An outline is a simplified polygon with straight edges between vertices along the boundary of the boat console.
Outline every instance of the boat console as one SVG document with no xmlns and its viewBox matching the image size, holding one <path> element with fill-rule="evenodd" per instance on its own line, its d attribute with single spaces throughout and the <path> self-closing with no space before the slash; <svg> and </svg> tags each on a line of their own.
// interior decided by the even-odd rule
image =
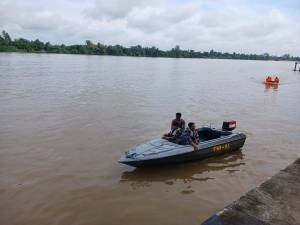
<svg viewBox="0 0 300 225">
<path fill-rule="evenodd" d="M 198 133 L 200 142 L 211 140 L 232 134 L 232 132 L 224 130 L 214 129 L 216 128 L 205 127 L 203 127 L 198 129 Z"/>
</svg>

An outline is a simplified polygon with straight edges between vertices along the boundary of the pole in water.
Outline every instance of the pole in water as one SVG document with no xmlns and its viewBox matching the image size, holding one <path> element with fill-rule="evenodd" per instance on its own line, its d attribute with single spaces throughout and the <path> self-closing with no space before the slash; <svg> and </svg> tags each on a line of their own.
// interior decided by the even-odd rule
<svg viewBox="0 0 300 225">
<path fill-rule="evenodd" d="M 298 62 L 295 62 L 294 71 L 296 71 L 297 63 Z M 300 69 L 300 68 L 299 67 L 299 69 Z"/>
</svg>

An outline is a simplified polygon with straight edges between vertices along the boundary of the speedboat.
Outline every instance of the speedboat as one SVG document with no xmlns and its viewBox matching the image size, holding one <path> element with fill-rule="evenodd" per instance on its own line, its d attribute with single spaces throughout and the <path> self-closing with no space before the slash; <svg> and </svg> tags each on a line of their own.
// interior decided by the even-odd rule
<svg viewBox="0 0 300 225">
<path fill-rule="evenodd" d="M 208 127 L 202 127 L 197 129 L 200 141 L 198 146 L 198 150 L 196 150 L 190 145 L 181 145 L 162 139 L 155 139 L 145 143 L 136 146 L 130 149 L 121 156 L 119 163 L 137 167 L 166 164 L 179 163 L 204 159 L 210 157 L 234 151 L 243 147 L 246 139 L 246 135 L 242 133 L 233 131 L 236 127 L 236 121 L 225 121 L 220 129 Z"/>
</svg>

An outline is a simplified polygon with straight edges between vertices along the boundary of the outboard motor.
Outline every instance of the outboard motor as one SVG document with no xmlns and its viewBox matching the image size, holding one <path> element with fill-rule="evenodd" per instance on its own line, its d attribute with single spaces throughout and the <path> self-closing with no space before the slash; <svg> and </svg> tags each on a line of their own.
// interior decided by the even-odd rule
<svg viewBox="0 0 300 225">
<path fill-rule="evenodd" d="M 236 121 L 232 121 L 234 120 L 230 121 L 224 121 L 222 126 L 222 130 L 227 131 L 231 131 L 235 129 L 236 127 Z"/>
</svg>

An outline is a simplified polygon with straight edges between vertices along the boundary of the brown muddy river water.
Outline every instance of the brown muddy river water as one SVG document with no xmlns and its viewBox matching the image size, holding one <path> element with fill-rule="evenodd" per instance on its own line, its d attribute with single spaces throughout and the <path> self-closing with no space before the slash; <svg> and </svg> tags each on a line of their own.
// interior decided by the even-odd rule
<svg viewBox="0 0 300 225">
<path fill-rule="evenodd" d="M 0 225 L 71 225 L 128 224 L 132 225 L 175 224 L 198 224 L 295 160 L 300 154 L 300 73 L 292 71 L 294 63 L 288 62 L 225 60 L 144 58 L 40 54 L 0 54 Z M 243 150 L 227 155 L 196 162 L 148 169 L 137 169 L 117 163 L 122 153 L 134 145 L 159 137 L 169 129 L 170 122 L 176 111 L 182 112 L 185 121 L 195 121 L 198 126 L 209 124 L 220 126 L 224 119 L 234 119 L 238 121 L 238 130 L 247 133 L 247 139 Z M 279 74 L 282 82 L 278 89 L 267 88 L 261 83 L 267 74 Z"/>
</svg>

